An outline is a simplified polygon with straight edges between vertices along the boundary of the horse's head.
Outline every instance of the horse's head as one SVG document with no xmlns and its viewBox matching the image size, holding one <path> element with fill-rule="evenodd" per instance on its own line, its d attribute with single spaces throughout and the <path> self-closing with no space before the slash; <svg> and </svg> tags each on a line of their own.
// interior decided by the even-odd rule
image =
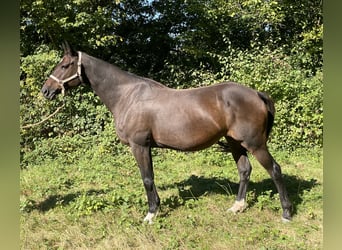
<svg viewBox="0 0 342 250">
<path fill-rule="evenodd" d="M 81 68 L 81 52 L 77 52 L 73 51 L 71 47 L 66 43 L 62 45 L 64 50 L 64 55 L 61 61 L 60 61 L 44 84 L 41 90 L 44 96 L 49 99 L 53 99 L 56 95 L 60 93 L 64 94 L 65 89 L 77 86 L 82 83 Z"/>
</svg>

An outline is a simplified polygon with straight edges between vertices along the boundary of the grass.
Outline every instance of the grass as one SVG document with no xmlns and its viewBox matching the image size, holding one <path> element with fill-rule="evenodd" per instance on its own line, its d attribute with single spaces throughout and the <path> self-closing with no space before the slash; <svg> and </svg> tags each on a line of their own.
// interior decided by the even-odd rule
<svg viewBox="0 0 342 250">
<path fill-rule="evenodd" d="M 37 163 L 29 164 L 21 170 L 20 182 L 21 186 L 20 204 L 21 214 L 21 226 L 20 233 L 21 249 L 261 249 L 323 249 L 323 162 L 322 150 L 298 150 L 290 154 L 286 152 L 273 152 L 274 156 L 281 165 L 289 193 L 295 208 L 295 214 L 291 223 L 282 224 L 279 197 L 272 182 L 264 169 L 251 157 L 253 170 L 247 196 L 249 207 L 244 213 L 234 215 L 226 211 L 234 202 L 238 186 L 238 177 L 236 168 L 231 156 L 212 149 L 194 153 L 183 153 L 167 150 L 154 150 L 155 179 L 162 205 L 158 216 L 152 225 L 143 224 L 142 220 L 147 212 L 147 202 L 139 172 L 132 157 L 126 148 L 118 154 L 109 154 L 100 144 L 85 152 L 74 151 L 58 157 Z"/>
</svg>

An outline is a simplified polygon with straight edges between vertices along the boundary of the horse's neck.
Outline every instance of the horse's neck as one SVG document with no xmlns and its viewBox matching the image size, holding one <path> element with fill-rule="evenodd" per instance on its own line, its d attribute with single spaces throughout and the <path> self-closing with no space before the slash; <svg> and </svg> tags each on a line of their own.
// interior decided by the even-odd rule
<svg viewBox="0 0 342 250">
<path fill-rule="evenodd" d="M 82 63 L 85 73 L 94 92 L 98 95 L 101 100 L 114 115 L 115 111 L 118 107 L 123 98 L 125 98 L 126 92 L 129 92 L 130 88 L 129 83 L 130 78 L 133 78 L 127 72 L 123 71 L 107 62 L 101 60 L 90 56 L 86 54 L 83 58 Z"/>
</svg>

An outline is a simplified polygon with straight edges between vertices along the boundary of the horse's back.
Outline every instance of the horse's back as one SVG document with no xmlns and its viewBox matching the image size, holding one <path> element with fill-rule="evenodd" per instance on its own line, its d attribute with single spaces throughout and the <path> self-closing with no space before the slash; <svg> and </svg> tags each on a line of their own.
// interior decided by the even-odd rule
<svg viewBox="0 0 342 250">
<path fill-rule="evenodd" d="M 150 114 L 151 130 L 157 145 L 165 146 L 185 150 L 195 150 L 209 146 L 214 143 L 223 136 L 230 136 L 237 140 L 241 140 L 253 133 L 255 134 L 258 127 L 263 125 L 264 115 L 264 108 L 261 101 L 258 97 L 257 92 L 245 86 L 230 82 L 226 82 L 206 87 L 182 90 L 166 89 L 159 89 L 158 98 L 150 102 L 151 105 L 146 104 L 146 109 L 150 110 Z"/>
</svg>

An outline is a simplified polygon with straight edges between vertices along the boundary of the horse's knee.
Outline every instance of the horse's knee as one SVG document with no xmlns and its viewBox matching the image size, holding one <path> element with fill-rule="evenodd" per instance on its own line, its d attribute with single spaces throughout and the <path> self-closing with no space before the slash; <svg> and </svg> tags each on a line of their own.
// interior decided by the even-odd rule
<svg viewBox="0 0 342 250">
<path fill-rule="evenodd" d="M 240 158 L 240 159 L 237 163 L 239 175 L 241 180 L 249 180 L 252 169 L 252 167 L 247 157 L 247 156 L 242 157 L 244 158 Z"/>
<path fill-rule="evenodd" d="M 251 174 L 252 168 L 252 167 L 247 157 L 246 158 L 246 159 L 241 171 L 244 175 L 249 176 Z"/>
<path fill-rule="evenodd" d="M 280 166 L 275 162 L 274 161 L 273 166 L 272 177 L 277 180 L 278 179 L 282 178 L 282 174 Z"/>
<path fill-rule="evenodd" d="M 147 191 L 152 191 L 154 182 L 152 179 L 153 178 L 144 178 L 143 181 L 143 183 Z"/>
<path fill-rule="evenodd" d="M 249 167 L 247 168 L 239 169 L 239 172 L 240 180 L 245 181 L 249 181 L 252 169 L 253 168 Z"/>
</svg>

